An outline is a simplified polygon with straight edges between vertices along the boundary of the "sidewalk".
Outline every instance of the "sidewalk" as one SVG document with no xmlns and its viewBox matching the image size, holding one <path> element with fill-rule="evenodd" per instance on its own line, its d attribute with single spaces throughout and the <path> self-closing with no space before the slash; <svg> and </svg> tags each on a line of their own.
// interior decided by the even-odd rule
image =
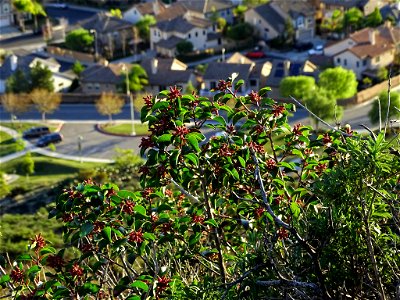
<svg viewBox="0 0 400 300">
<path fill-rule="evenodd" d="M 7 155 L 3 157 L 0 157 L 0 165 L 4 163 L 22 156 L 26 155 L 27 152 L 31 152 L 40 154 L 46 156 L 50 157 L 76 161 L 85 162 L 111 163 L 115 160 L 98 158 L 67 155 L 55 152 L 45 149 L 37 147 L 28 141 L 24 140 L 25 144 L 25 149 L 21 151 Z M 21 138 L 18 132 L 14 130 L 4 126 L 0 126 L 0 131 L 3 131 L 15 138 Z"/>
</svg>

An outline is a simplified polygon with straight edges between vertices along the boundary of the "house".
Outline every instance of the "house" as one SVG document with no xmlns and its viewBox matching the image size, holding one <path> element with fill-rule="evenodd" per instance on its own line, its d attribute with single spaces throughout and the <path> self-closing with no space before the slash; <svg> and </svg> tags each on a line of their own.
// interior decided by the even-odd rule
<svg viewBox="0 0 400 300">
<path fill-rule="evenodd" d="M 6 27 L 12 25 L 13 21 L 13 17 L 11 0 L 0 0 L 0 28 L 1 28 Z M 0 33 L 1 33 L 1 29 L 0 29 Z"/>
<path fill-rule="evenodd" d="M 149 15 L 156 16 L 163 13 L 167 8 L 165 4 L 161 1 L 160 0 L 156 0 L 152 2 L 141 3 L 134 5 L 123 13 L 123 19 L 134 24 L 135 24 L 142 18 L 146 15 Z"/>
<path fill-rule="evenodd" d="M 78 27 L 79 26 L 94 33 L 95 35 L 95 42 L 98 49 L 102 49 L 106 56 L 112 57 L 115 50 L 120 50 L 125 51 L 134 37 L 133 24 L 127 21 L 118 18 L 113 16 L 107 12 L 100 12 L 95 15 L 89 18 L 78 23 Z"/>
<path fill-rule="evenodd" d="M 67 91 L 69 87 L 70 87 L 75 76 L 70 73 L 71 72 L 61 70 L 61 65 L 53 58 L 41 58 L 34 54 L 22 55 L 17 55 L 13 54 L 7 57 L 6 57 L 3 63 L 0 67 L 0 94 L 5 93 L 6 89 L 6 82 L 8 78 L 18 70 L 28 73 L 30 69 L 38 63 L 43 66 L 48 68 L 52 72 L 52 76 L 55 92 L 60 92 Z"/>
<path fill-rule="evenodd" d="M 177 3 L 183 5 L 185 8 L 194 13 L 197 13 L 199 17 L 202 17 L 210 20 L 214 20 L 219 17 L 220 17 L 226 20 L 228 24 L 233 24 L 234 20 L 233 10 L 235 6 L 232 1 L 224 0 L 178 0 Z"/>
<path fill-rule="evenodd" d="M 104 92 L 110 92 L 117 93 L 120 85 L 124 79 L 124 74 L 126 73 L 125 68 L 129 69 L 131 65 L 129 64 L 120 64 L 107 63 L 103 64 L 97 64 L 90 66 L 81 73 L 80 77 L 81 85 L 81 89 L 83 93 L 92 94 L 100 94 Z"/>
<path fill-rule="evenodd" d="M 200 95 L 205 96 L 212 96 L 213 94 L 212 90 L 216 88 L 220 80 L 225 80 L 232 76 L 233 73 L 238 73 L 238 79 L 243 79 L 244 83 L 238 92 L 240 95 L 245 95 L 251 92 L 251 90 L 257 90 L 264 86 L 265 86 L 266 79 L 269 75 L 271 70 L 271 65 L 269 62 L 263 63 L 255 63 L 239 53 L 235 53 L 225 62 L 218 62 L 209 64 L 203 76 L 203 81 L 200 92 Z"/>
<path fill-rule="evenodd" d="M 149 84 L 145 87 L 145 91 L 155 95 L 159 93 L 160 91 L 168 89 L 171 86 L 176 86 L 180 88 L 185 91 L 189 82 L 194 86 L 196 86 L 196 77 L 193 70 L 188 69 L 188 66 L 182 62 L 174 58 L 149 58 L 142 61 L 141 64 L 148 76 L 148 80 Z"/>
<path fill-rule="evenodd" d="M 321 0 L 320 8 L 322 12 L 325 17 L 331 17 L 334 10 L 338 10 L 345 11 L 349 10 L 351 8 L 357 8 L 361 10 L 365 16 L 371 14 L 377 6 L 379 8 L 383 6 L 386 1 L 384 0 Z"/>
<path fill-rule="evenodd" d="M 281 1 L 277 0 L 252 8 L 245 12 L 245 21 L 254 26 L 256 33 L 260 39 L 267 41 L 274 39 L 283 34 L 288 25 L 287 22 L 291 22 L 295 32 L 295 39 L 302 42 L 311 40 L 315 34 L 315 20 L 314 22 L 315 8 L 307 0 L 293 0 Z"/>
<path fill-rule="evenodd" d="M 150 28 L 150 43 L 151 49 L 162 55 L 169 57 L 173 57 L 177 54 L 176 47 L 180 42 L 187 41 L 192 42 L 194 51 L 202 51 L 208 49 L 214 49 L 222 48 L 222 38 L 211 21 L 207 19 L 194 16 L 191 12 L 187 12 L 183 15 L 180 15 L 172 19 L 160 21 L 155 25 Z"/>
<path fill-rule="evenodd" d="M 400 27 L 393 27 L 390 22 L 386 22 L 386 23 L 377 28 L 365 28 L 352 34 L 347 38 L 331 45 L 325 48 L 325 55 L 331 57 L 332 61 L 335 66 L 341 66 L 348 69 L 352 69 L 355 73 L 358 79 L 362 79 L 364 76 L 373 77 L 380 68 L 390 65 L 393 61 L 396 51 L 400 45 Z"/>
</svg>

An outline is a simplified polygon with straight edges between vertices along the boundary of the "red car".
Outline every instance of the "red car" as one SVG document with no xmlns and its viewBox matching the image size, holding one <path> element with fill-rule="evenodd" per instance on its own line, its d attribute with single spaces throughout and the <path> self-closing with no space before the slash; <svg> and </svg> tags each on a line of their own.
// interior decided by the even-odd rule
<svg viewBox="0 0 400 300">
<path fill-rule="evenodd" d="M 259 51 L 259 50 L 257 51 L 252 51 L 247 53 L 246 56 L 246 57 L 256 59 L 265 58 L 266 56 L 266 55 L 263 51 Z"/>
</svg>

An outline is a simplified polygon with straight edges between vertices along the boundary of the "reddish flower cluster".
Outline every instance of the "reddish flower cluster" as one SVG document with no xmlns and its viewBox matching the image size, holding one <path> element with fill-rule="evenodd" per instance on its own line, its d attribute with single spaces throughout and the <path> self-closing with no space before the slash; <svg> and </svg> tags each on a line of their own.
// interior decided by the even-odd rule
<svg viewBox="0 0 400 300">
<path fill-rule="evenodd" d="M 262 99 L 260 95 L 256 92 L 255 91 L 251 91 L 251 93 L 249 95 L 250 99 L 254 105 L 259 106 L 260 104 L 261 99 Z"/>
<path fill-rule="evenodd" d="M 256 219 L 260 219 L 264 213 L 265 211 L 265 209 L 261 207 L 257 208 L 254 211 L 254 215 Z"/>
<path fill-rule="evenodd" d="M 185 139 L 185 135 L 189 133 L 190 132 L 189 129 L 184 126 L 177 126 L 175 129 L 174 137 L 175 136 L 176 136 L 182 139 L 183 140 Z"/>
<path fill-rule="evenodd" d="M 144 239 L 143 236 L 142 230 L 141 228 L 137 231 L 133 231 L 130 233 L 128 238 L 129 242 L 142 243 Z"/>
<path fill-rule="evenodd" d="M 79 248 L 83 253 L 87 253 L 93 251 L 93 246 L 91 244 L 87 243 L 83 244 L 81 244 Z"/>
<path fill-rule="evenodd" d="M 321 163 L 319 163 L 316 167 L 315 165 L 315 170 L 318 175 L 322 174 L 327 168 L 327 164 Z"/>
<path fill-rule="evenodd" d="M 232 88 L 232 82 L 223 80 L 219 80 L 218 84 L 215 90 L 223 91 L 223 92 L 230 88 L 231 86 Z"/>
<path fill-rule="evenodd" d="M 332 145 L 332 139 L 329 135 L 328 133 L 325 133 L 323 137 L 323 142 L 324 146 L 329 147 Z"/>
<path fill-rule="evenodd" d="M 128 214 L 132 214 L 133 212 L 133 211 L 135 204 L 133 201 L 127 200 L 123 205 L 123 209 L 122 207 L 123 212 L 124 212 Z"/>
<path fill-rule="evenodd" d="M 276 205 L 278 205 L 284 200 L 284 196 L 282 195 L 277 196 L 274 200 Z"/>
<path fill-rule="evenodd" d="M 158 278 L 157 287 L 157 293 L 162 293 L 168 286 L 169 282 L 171 282 L 171 279 L 167 278 L 166 276 L 163 276 Z"/>
<path fill-rule="evenodd" d="M 161 178 L 165 178 L 168 173 L 167 170 L 168 169 L 164 166 L 166 165 L 160 164 L 157 168 L 157 175 Z"/>
<path fill-rule="evenodd" d="M 72 213 L 67 213 L 69 214 L 65 213 L 67 214 L 63 214 L 62 218 L 63 222 L 68 223 L 66 222 L 71 222 L 73 220 L 74 216 Z"/>
<path fill-rule="evenodd" d="M 265 153 L 265 151 L 264 146 L 256 143 L 252 141 L 251 141 L 247 144 L 249 148 L 253 149 L 256 153 L 260 153 L 261 154 Z"/>
<path fill-rule="evenodd" d="M 193 215 L 192 218 L 192 222 L 196 223 L 197 224 L 203 224 L 205 219 L 204 217 L 196 215 Z"/>
<path fill-rule="evenodd" d="M 161 233 L 162 231 L 165 235 L 166 234 L 172 230 L 172 225 L 169 221 L 168 223 L 163 223 L 161 226 Z"/>
<path fill-rule="evenodd" d="M 165 195 L 168 197 L 172 197 L 173 195 L 173 191 L 169 189 L 166 189 L 165 191 Z"/>
<path fill-rule="evenodd" d="M 84 272 L 83 268 L 79 266 L 79 265 L 76 261 L 71 268 L 70 270 L 70 274 L 74 277 L 79 277 L 83 276 Z"/>
<path fill-rule="evenodd" d="M 32 243 L 35 248 L 37 249 L 41 249 L 46 245 L 46 241 L 45 240 L 41 235 L 42 234 L 37 234 L 39 235 L 35 235 L 34 239 L 32 239 Z"/>
<path fill-rule="evenodd" d="M 93 233 L 99 233 L 104 229 L 105 225 L 105 223 L 104 222 L 96 221 L 93 224 Z"/>
<path fill-rule="evenodd" d="M 154 189 L 149 187 L 150 188 L 146 188 L 141 192 L 141 196 L 145 198 L 146 200 L 150 200 L 150 194 L 154 192 Z"/>
<path fill-rule="evenodd" d="M 171 85 L 170 90 L 169 94 L 168 92 L 168 97 L 170 100 L 175 99 L 179 97 L 181 97 L 181 93 L 179 89 L 176 86 L 172 87 Z"/>
<path fill-rule="evenodd" d="M 300 127 L 302 126 L 301 124 L 298 124 L 294 125 L 294 126 L 292 131 L 294 135 L 298 136 L 302 135 L 301 130 L 300 132 Z"/>
<path fill-rule="evenodd" d="M 278 233 L 278 238 L 282 240 L 283 239 L 289 238 L 288 237 L 288 232 L 285 228 L 281 227 L 281 229 L 280 227 L 278 231 L 277 235 Z"/>
<path fill-rule="evenodd" d="M 283 112 L 285 111 L 285 107 L 281 105 L 273 105 L 272 115 L 273 113 L 274 117 L 279 118 L 281 115 L 282 117 Z"/>
<path fill-rule="evenodd" d="M 150 109 L 151 109 L 152 105 L 153 105 L 152 100 L 152 96 L 150 95 L 146 95 L 148 96 L 143 97 L 143 99 L 147 108 Z"/>
<path fill-rule="evenodd" d="M 142 137 L 141 142 L 139 145 L 140 148 L 147 149 L 155 146 L 154 142 L 151 139 L 151 137 Z"/>
<path fill-rule="evenodd" d="M 304 154 L 307 156 L 313 156 L 314 154 L 312 149 L 308 148 L 307 147 L 304 151 Z"/>
<path fill-rule="evenodd" d="M 47 265 L 54 269 L 58 269 L 62 267 L 64 265 L 64 261 L 61 256 L 55 255 L 51 255 L 47 257 Z"/>
<path fill-rule="evenodd" d="M 232 125 L 227 125 L 226 128 L 227 133 L 232 134 L 234 134 L 236 132 L 235 127 L 231 124 Z"/>
<path fill-rule="evenodd" d="M 11 279 L 15 282 L 22 282 L 24 279 L 24 272 L 19 267 L 16 267 L 11 271 L 10 275 Z"/>
<path fill-rule="evenodd" d="M 148 166 L 144 165 L 139 168 L 139 173 L 140 173 L 144 175 L 148 175 L 150 172 L 150 168 Z"/>
<path fill-rule="evenodd" d="M 256 133 L 259 134 L 263 133 L 265 129 L 264 128 L 262 125 L 259 124 L 254 127 L 256 128 L 254 128 Z"/>
<path fill-rule="evenodd" d="M 275 168 L 276 166 L 276 162 L 275 160 L 271 158 L 272 159 L 268 159 L 266 162 L 266 165 L 267 169 L 271 170 Z"/>
<path fill-rule="evenodd" d="M 219 150 L 219 155 L 222 157 L 228 157 L 233 155 L 233 152 L 230 148 L 229 150 L 229 145 L 227 143 L 223 143 L 221 146 L 221 148 Z"/>
</svg>

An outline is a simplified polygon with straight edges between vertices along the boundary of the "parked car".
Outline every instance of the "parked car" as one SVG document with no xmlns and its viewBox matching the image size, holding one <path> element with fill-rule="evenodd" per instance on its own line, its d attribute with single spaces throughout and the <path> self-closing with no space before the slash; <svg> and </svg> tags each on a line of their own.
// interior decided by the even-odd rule
<svg viewBox="0 0 400 300">
<path fill-rule="evenodd" d="M 50 132 L 49 128 L 45 126 L 40 126 L 42 127 L 33 127 L 23 132 L 23 133 L 22 137 L 26 139 L 35 138 L 37 138 L 50 133 Z"/>
<path fill-rule="evenodd" d="M 296 43 L 293 47 L 295 50 L 300 51 L 306 51 L 312 49 L 314 45 L 312 44 L 314 43 L 308 42 L 298 42 L 300 43 Z"/>
<path fill-rule="evenodd" d="M 253 50 L 255 51 L 251 51 L 247 53 L 246 52 L 246 57 L 250 58 L 255 59 L 265 58 L 266 56 L 266 55 L 263 51 L 259 50 Z"/>
<path fill-rule="evenodd" d="M 324 46 L 322 45 L 316 45 L 314 48 L 309 50 L 308 53 L 310 55 L 323 55 L 324 53 Z"/>
<path fill-rule="evenodd" d="M 62 141 L 63 139 L 63 137 L 61 133 L 55 132 L 56 133 L 51 133 L 43 136 L 37 141 L 36 146 L 40 147 L 44 147 L 52 143 L 58 143 Z"/>
</svg>

